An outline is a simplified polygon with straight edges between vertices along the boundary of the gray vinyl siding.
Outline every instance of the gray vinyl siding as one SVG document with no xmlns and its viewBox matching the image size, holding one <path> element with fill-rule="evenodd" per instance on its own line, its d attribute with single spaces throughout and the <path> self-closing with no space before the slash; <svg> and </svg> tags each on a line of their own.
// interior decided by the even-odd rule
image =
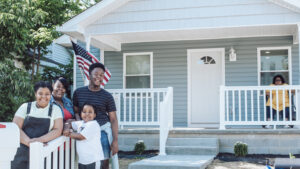
<svg viewBox="0 0 300 169">
<path fill-rule="evenodd" d="M 214 48 L 225 48 L 226 53 L 225 58 L 225 86 L 255 86 L 258 84 L 257 61 L 257 47 L 292 46 L 292 77 L 294 86 L 299 84 L 299 49 L 298 45 L 293 45 L 292 36 L 287 36 L 285 37 L 267 37 L 247 38 L 225 39 L 210 40 L 188 41 L 153 42 L 122 44 L 122 52 L 105 52 L 105 64 L 109 69 L 112 74 L 112 76 L 106 88 L 114 89 L 123 88 L 123 53 L 138 52 L 153 52 L 153 88 L 164 88 L 172 85 L 174 89 L 174 127 L 183 127 L 187 126 L 187 49 Z M 229 62 L 228 57 L 228 51 L 231 46 L 233 46 L 237 54 L 237 62 Z"/>
<path fill-rule="evenodd" d="M 59 64 L 66 65 L 70 62 L 70 57 L 71 59 L 70 53 L 67 48 L 64 47 L 60 45 L 53 43 L 48 47 L 49 52 L 50 51 L 45 57 L 54 61 L 55 62 Z M 57 65 L 53 63 L 47 62 L 44 61 L 42 65 L 46 66 L 50 66 L 52 67 L 57 66 Z"/>
<path fill-rule="evenodd" d="M 76 64 L 76 88 L 83 87 L 84 85 L 84 80 L 83 82 L 84 77 L 83 76 L 83 71 L 82 74 L 79 68 L 77 62 Z M 100 51 L 99 49 L 92 46 L 90 48 L 90 53 L 92 54 L 100 60 Z M 80 45 L 82 47 L 86 49 L 86 46 L 84 42 L 80 42 L 79 40 L 78 45 Z"/>
</svg>

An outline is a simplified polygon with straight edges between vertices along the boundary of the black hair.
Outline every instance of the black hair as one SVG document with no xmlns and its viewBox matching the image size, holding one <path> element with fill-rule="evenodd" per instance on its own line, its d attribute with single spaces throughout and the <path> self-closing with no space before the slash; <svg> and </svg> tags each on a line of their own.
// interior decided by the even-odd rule
<svg viewBox="0 0 300 169">
<path fill-rule="evenodd" d="M 96 113 L 96 107 L 92 104 L 88 103 L 85 103 L 83 104 L 80 114 L 83 110 L 84 106 L 91 106 L 93 108 L 95 115 Z"/>
<path fill-rule="evenodd" d="M 101 68 L 105 73 L 105 66 L 101 63 L 94 63 L 90 65 L 89 69 L 89 73 L 91 76 L 91 72 L 96 68 Z"/>
<path fill-rule="evenodd" d="M 68 91 L 69 85 L 68 81 L 63 77 L 60 77 L 55 79 L 53 84 L 54 84 L 58 81 L 62 83 L 63 87 L 67 90 L 65 91 Z"/>
<path fill-rule="evenodd" d="M 273 77 L 273 84 L 275 84 L 276 78 L 280 78 L 283 84 L 284 82 L 285 84 L 285 81 L 282 75 L 277 75 Z"/>
<path fill-rule="evenodd" d="M 39 88 L 48 88 L 52 94 L 53 89 L 50 83 L 45 81 L 41 81 L 36 83 L 35 82 L 34 89 L 35 94 L 37 92 Z"/>
</svg>

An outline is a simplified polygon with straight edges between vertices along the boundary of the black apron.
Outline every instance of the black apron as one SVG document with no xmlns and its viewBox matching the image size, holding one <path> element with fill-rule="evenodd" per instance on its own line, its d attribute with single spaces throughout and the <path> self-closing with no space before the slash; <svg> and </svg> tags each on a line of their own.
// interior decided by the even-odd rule
<svg viewBox="0 0 300 169">
<path fill-rule="evenodd" d="M 29 116 L 31 107 L 31 102 L 29 102 L 27 108 L 27 114 L 23 124 L 22 129 L 26 135 L 30 138 L 37 138 L 46 134 L 49 132 L 50 124 L 50 119 L 48 118 L 37 118 Z M 21 143 L 19 149 L 18 147 L 17 152 L 11 164 L 11 169 L 29 169 L 29 147 Z M 53 105 L 49 103 L 50 105 L 48 113 L 48 117 L 50 117 L 51 119 L 52 111 L 52 107 Z"/>
</svg>

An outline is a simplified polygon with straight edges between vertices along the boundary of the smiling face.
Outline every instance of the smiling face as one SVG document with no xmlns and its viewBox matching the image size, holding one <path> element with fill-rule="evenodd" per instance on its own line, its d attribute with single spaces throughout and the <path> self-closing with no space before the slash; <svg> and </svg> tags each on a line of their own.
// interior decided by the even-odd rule
<svg viewBox="0 0 300 169">
<path fill-rule="evenodd" d="M 103 81 L 104 75 L 104 70 L 101 68 L 98 67 L 92 70 L 94 71 L 91 72 L 90 79 L 90 84 L 94 85 L 95 86 L 100 86 Z"/>
<path fill-rule="evenodd" d="M 51 91 L 46 87 L 44 88 L 40 87 L 36 92 L 35 94 L 37 105 L 40 108 L 45 108 L 49 103 L 51 96 Z"/>
<path fill-rule="evenodd" d="M 90 105 L 85 105 L 83 108 L 82 112 L 81 113 L 81 117 L 84 122 L 86 122 L 94 120 L 94 119 L 96 116 L 96 114 L 93 107 Z"/>
<path fill-rule="evenodd" d="M 275 80 L 275 85 L 282 85 L 283 83 L 281 78 L 279 77 L 278 76 Z"/>
<path fill-rule="evenodd" d="M 52 94 L 55 99 L 61 99 L 64 95 L 66 91 L 66 90 L 62 83 L 61 83 L 58 79 L 53 86 L 53 90 Z"/>
</svg>

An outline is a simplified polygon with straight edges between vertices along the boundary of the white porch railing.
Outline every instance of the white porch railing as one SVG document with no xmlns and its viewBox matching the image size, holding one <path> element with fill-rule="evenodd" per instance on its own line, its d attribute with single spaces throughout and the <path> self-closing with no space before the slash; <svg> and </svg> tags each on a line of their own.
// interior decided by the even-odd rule
<svg viewBox="0 0 300 169">
<path fill-rule="evenodd" d="M 169 130 L 173 128 L 173 88 L 169 86 L 167 94 L 163 102 L 160 103 L 160 153 L 158 154 L 162 155 L 166 155 L 166 150 L 165 150 L 167 138 L 168 138 Z"/>
<path fill-rule="evenodd" d="M 167 94 L 168 88 L 156 88 L 152 89 L 107 89 L 113 96 L 115 100 L 117 111 L 118 122 L 121 129 L 124 126 L 153 126 L 159 127 L 160 123 L 160 102 L 162 102 Z"/>
<path fill-rule="evenodd" d="M 56 139 L 51 141 L 45 146 L 41 143 L 39 142 L 35 142 L 30 144 L 30 156 L 29 169 L 73 169 L 77 168 L 77 164 L 75 164 L 75 140 L 74 140 L 64 136 L 61 136 Z"/>
<path fill-rule="evenodd" d="M 291 85 L 289 86 L 226 86 L 220 86 L 220 129 L 225 129 L 225 125 L 274 125 L 276 130 L 276 125 L 300 125 L 299 110 L 299 106 L 300 86 L 295 86 Z M 290 105 L 287 110 L 284 108 L 281 113 L 279 110 L 278 112 L 279 100 L 281 98 L 283 107 L 287 107 L 286 104 Z M 272 107 L 272 98 L 276 97 L 276 103 L 277 107 Z M 270 106 L 267 110 L 267 104 L 268 98 L 270 98 Z M 269 111 L 270 113 L 270 120 L 267 119 L 267 111 Z M 274 118 L 273 116 L 272 109 L 276 109 Z M 285 118 L 288 112 L 289 118 L 286 120 Z M 286 102 L 286 94 L 288 99 Z"/>
</svg>

